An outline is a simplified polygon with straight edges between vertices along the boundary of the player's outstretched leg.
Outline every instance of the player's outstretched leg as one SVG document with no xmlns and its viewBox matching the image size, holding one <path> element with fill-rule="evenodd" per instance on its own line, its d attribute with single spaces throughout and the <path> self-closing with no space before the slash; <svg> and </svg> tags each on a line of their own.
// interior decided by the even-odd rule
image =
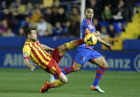
<svg viewBox="0 0 140 97">
<path fill-rule="evenodd" d="M 83 66 L 82 65 L 75 62 L 74 63 L 73 65 L 69 67 L 65 67 L 62 71 L 62 73 L 66 75 L 72 73 L 73 72 L 77 72 L 75 71 L 81 70 L 79 69 Z M 50 77 L 50 82 L 52 82 L 58 78 L 55 78 L 52 74 Z"/>
<path fill-rule="evenodd" d="M 64 56 L 67 50 L 73 49 L 84 43 L 85 43 L 84 40 L 85 39 L 81 39 L 79 40 L 75 40 L 71 41 L 59 46 L 58 48 L 59 56 L 62 57 Z"/>
<path fill-rule="evenodd" d="M 69 50 L 75 48 L 84 43 L 85 43 L 84 40 L 85 39 L 81 39 L 79 40 L 74 40 L 67 43 L 66 44 L 67 49 Z"/>
<path fill-rule="evenodd" d="M 99 65 L 99 67 L 96 72 L 96 75 L 94 81 L 90 87 L 92 91 L 93 90 L 97 91 L 101 93 L 105 93 L 105 91 L 104 91 L 100 88 L 98 84 L 99 84 L 100 81 L 104 74 L 104 73 L 106 70 L 108 66 L 108 65 L 105 59 L 103 58 L 105 57 L 101 57 L 94 59 L 94 63 L 98 65 Z"/>
<path fill-rule="evenodd" d="M 68 67 L 66 67 L 62 70 L 63 74 L 67 75 L 68 74 L 74 72 L 79 71 L 82 66 L 83 65 L 75 62 L 74 63 L 72 66 Z"/>
</svg>

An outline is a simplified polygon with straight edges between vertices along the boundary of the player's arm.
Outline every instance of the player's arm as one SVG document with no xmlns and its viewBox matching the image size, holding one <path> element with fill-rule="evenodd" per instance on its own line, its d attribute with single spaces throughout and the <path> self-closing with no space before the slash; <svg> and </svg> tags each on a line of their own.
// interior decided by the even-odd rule
<svg viewBox="0 0 140 97">
<path fill-rule="evenodd" d="M 46 50 L 50 50 L 53 51 L 54 49 L 43 44 L 40 45 Z"/>
<path fill-rule="evenodd" d="M 102 44 L 104 44 L 107 48 L 111 49 L 112 45 L 108 43 L 103 40 L 98 36 L 97 37 L 97 41 L 101 43 Z"/>
<path fill-rule="evenodd" d="M 100 31 L 94 31 L 96 32 L 91 32 L 97 37 L 97 41 L 102 44 L 103 44 L 107 47 L 110 48 L 112 45 L 108 43 L 99 37 L 100 35 Z"/>
<path fill-rule="evenodd" d="M 24 62 L 27 67 L 29 67 L 32 72 L 35 68 L 36 67 L 29 62 L 31 51 L 30 47 L 28 46 L 30 45 L 25 45 L 23 48 L 23 52 Z"/>
<path fill-rule="evenodd" d="M 91 33 L 95 35 L 97 37 L 97 41 L 103 44 L 110 49 L 111 49 L 111 47 L 112 45 L 106 42 L 99 37 L 100 36 L 100 32 L 99 31 L 95 31 L 95 29 L 91 29 L 91 31 L 88 25 L 84 20 L 82 23 L 83 27 L 87 28 L 85 30 L 85 35 L 87 35 Z"/>
<path fill-rule="evenodd" d="M 24 59 L 24 62 L 26 66 L 30 68 L 31 72 L 32 71 L 35 69 L 35 66 L 30 63 L 29 60 L 30 59 Z"/>
</svg>

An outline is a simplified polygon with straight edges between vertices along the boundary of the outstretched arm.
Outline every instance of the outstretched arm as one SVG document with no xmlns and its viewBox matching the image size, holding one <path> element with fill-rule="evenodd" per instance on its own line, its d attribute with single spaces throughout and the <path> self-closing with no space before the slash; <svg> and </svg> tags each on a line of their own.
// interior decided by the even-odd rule
<svg viewBox="0 0 140 97">
<path fill-rule="evenodd" d="M 99 37 L 100 35 L 100 31 L 94 31 L 96 32 L 91 32 L 97 37 L 97 41 L 102 44 L 104 44 L 107 48 L 111 49 L 112 45 L 103 40 Z"/>
<path fill-rule="evenodd" d="M 24 61 L 25 65 L 29 67 L 32 72 L 35 68 L 35 66 L 30 63 L 29 60 L 30 59 L 24 59 Z"/>
<path fill-rule="evenodd" d="M 45 50 L 49 50 L 53 51 L 54 49 L 43 44 L 41 44 L 42 46 Z"/>
<path fill-rule="evenodd" d="M 99 37 L 97 37 L 97 41 L 101 43 L 102 44 L 104 44 L 107 48 L 111 49 L 112 45 L 106 42 Z"/>
</svg>

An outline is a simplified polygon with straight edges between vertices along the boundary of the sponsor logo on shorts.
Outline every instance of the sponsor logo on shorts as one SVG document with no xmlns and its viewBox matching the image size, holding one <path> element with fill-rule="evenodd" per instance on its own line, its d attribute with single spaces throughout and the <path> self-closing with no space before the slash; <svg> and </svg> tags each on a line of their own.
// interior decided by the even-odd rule
<svg viewBox="0 0 140 97">
<path fill-rule="evenodd" d="M 82 61 L 85 61 L 86 58 L 81 56 L 81 57 L 78 58 Z"/>
</svg>

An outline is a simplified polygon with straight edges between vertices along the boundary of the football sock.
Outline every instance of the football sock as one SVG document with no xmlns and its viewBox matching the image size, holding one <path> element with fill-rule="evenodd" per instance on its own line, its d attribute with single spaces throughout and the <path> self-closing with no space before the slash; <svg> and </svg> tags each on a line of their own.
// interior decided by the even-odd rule
<svg viewBox="0 0 140 97">
<path fill-rule="evenodd" d="M 67 67 L 62 70 L 63 74 L 67 75 L 68 74 L 72 72 L 74 72 L 74 70 L 73 66 L 69 66 L 71 67 Z"/>
<path fill-rule="evenodd" d="M 62 73 L 66 75 L 70 73 L 74 72 L 74 67 L 72 66 L 68 67 L 67 67 L 62 70 Z M 54 77 L 56 76 L 51 75 L 53 76 L 52 79 L 53 80 L 57 80 L 59 78 Z"/>
<path fill-rule="evenodd" d="M 67 49 L 71 49 L 75 48 L 80 45 L 84 43 L 84 39 L 79 39 L 81 40 L 74 40 L 67 43 L 66 42 Z"/>
<path fill-rule="evenodd" d="M 61 81 L 57 79 L 58 80 L 56 80 L 53 82 L 49 84 L 51 88 L 59 87 L 60 86 L 66 84 Z"/>
<path fill-rule="evenodd" d="M 102 78 L 103 75 L 105 70 L 107 69 L 103 67 L 99 67 L 96 73 L 96 76 L 92 85 L 94 86 L 98 86 L 98 82 L 99 83 L 101 78 Z"/>
</svg>

